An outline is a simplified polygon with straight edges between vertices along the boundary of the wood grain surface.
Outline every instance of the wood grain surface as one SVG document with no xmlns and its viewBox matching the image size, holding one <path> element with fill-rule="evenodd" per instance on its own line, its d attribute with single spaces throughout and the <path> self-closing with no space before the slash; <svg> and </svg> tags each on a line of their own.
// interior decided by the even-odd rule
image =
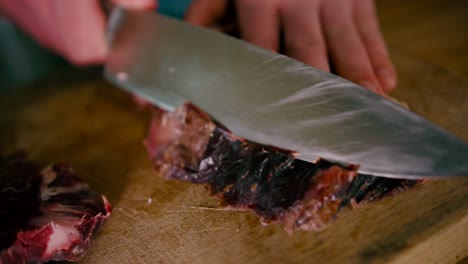
<svg viewBox="0 0 468 264">
<path fill-rule="evenodd" d="M 402 49 L 431 63 L 443 66 L 451 71 L 456 72 L 468 80 L 468 30 L 466 21 L 468 12 L 468 1 L 464 0 L 452 0 L 448 1 L 432 0 L 414 0 L 410 1 L 404 0 L 376 0 L 378 15 L 384 37 L 389 43 Z"/>
<path fill-rule="evenodd" d="M 72 164 L 76 171 L 97 192 L 107 195 L 114 207 L 113 214 L 81 263 L 250 263 L 254 262 L 291 263 L 296 262 L 319 263 L 454 263 L 468 256 L 468 178 L 432 181 L 398 195 L 356 210 L 344 210 L 336 222 L 321 232 L 297 232 L 290 237 L 280 226 L 261 226 L 258 218 L 251 213 L 221 208 L 217 199 L 211 198 L 203 186 L 192 185 L 188 183 L 162 180 L 153 170 L 141 143 L 146 135 L 150 115 L 134 106 L 130 96 L 104 82 L 95 71 L 77 71 L 62 74 L 0 98 L 0 148 L 7 153 L 19 148 L 25 149 L 31 157 L 44 165 L 61 161 Z M 394 60 L 399 73 L 400 85 L 394 96 L 398 99 L 407 102 L 411 109 L 468 142 L 468 82 L 445 70 L 420 61 L 393 48 Z"/>
</svg>

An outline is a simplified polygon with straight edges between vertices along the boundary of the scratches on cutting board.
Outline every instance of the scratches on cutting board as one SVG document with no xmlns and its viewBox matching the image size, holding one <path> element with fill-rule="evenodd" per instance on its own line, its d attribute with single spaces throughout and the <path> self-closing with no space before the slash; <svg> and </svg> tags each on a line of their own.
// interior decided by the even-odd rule
<svg viewBox="0 0 468 264">
<path fill-rule="evenodd" d="M 165 212 L 195 212 L 199 210 L 218 211 L 227 211 L 231 212 L 240 211 L 246 211 L 244 210 L 233 208 L 218 208 L 212 207 L 194 206 L 176 206 L 174 207 L 179 208 L 194 209 L 192 210 L 177 210 L 171 211 L 173 210 L 168 210 Z"/>
</svg>

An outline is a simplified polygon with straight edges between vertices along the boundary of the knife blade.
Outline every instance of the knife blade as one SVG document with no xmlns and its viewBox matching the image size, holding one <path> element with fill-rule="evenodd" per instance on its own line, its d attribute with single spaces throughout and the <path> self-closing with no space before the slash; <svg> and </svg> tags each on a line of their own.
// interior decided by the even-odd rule
<svg viewBox="0 0 468 264">
<path fill-rule="evenodd" d="M 313 161 L 320 157 L 343 164 L 359 164 L 361 173 L 393 178 L 419 179 L 440 178 L 468 175 L 468 146 L 462 141 L 418 115 L 407 110 L 396 103 L 335 75 L 317 69 L 282 55 L 265 50 L 229 36 L 150 12 L 134 11 L 116 8 L 109 17 L 108 32 L 110 54 L 105 66 L 105 77 L 121 88 L 143 97 L 150 102 L 169 110 L 189 101 L 198 106 L 238 136 L 259 143 L 296 151 L 300 160 Z"/>
</svg>

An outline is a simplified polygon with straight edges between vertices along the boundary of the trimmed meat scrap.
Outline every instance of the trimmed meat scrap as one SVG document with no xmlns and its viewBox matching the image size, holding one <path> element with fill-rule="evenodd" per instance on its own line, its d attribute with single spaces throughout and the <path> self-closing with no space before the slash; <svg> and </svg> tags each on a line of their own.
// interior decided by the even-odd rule
<svg viewBox="0 0 468 264">
<path fill-rule="evenodd" d="M 8 157 L 0 157 L 0 219 L 1 223 L 0 230 L 0 263 L 40 263 L 53 260 L 58 261 L 62 260 L 75 261 L 81 257 L 104 222 L 110 215 L 111 207 L 104 196 L 100 197 L 92 193 L 87 185 L 78 179 L 70 166 L 63 164 L 54 165 L 39 171 L 38 167 L 21 153 L 17 153 Z"/>
<path fill-rule="evenodd" d="M 209 116 L 190 104 L 186 104 L 171 112 L 165 112 L 155 107 L 148 138 L 144 142 L 154 166 L 161 176 L 167 179 L 183 180 L 198 184 L 206 184 L 213 195 L 221 199 L 224 205 L 251 211 L 259 215 L 263 224 L 282 223 L 288 232 L 296 230 L 319 230 L 334 220 L 340 209 L 351 204 L 355 207 L 381 198 L 414 185 L 415 181 L 387 179 L 357 173 L 358 166 L 351 165 L 347 167 L 320 159 L 315 162 L 308 162 L 296 159 L 294 152 L 251 142 L 235 136 L 225 128 L 211 120 Z"/>
</svg>

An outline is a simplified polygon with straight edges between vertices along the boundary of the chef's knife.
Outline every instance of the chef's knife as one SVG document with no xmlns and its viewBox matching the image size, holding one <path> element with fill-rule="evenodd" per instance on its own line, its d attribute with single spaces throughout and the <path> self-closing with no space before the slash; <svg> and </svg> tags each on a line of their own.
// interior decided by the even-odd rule
<svg viewBox="0 0 468 264">
<path fill-rule="evenodd" d="M 188 100 L 198 106 L 237 135 L 259 143 L 296 151 L 300 160 L 313 161 L 320 157 L 336 162 L 347 164 L 359 164 L 361 173 L 394 178 L 420 179 L 468 175 L 468 147 L 465 143 L 421 117 L 387 99 L 339 77 L 309 66 L 285 56 L 262 49 L 237 39 L 150 12 L 132 11 L 117 8 L 112 12 L 109 22 L 108 35 L 110 46 L 110 55 L 105 67 L 105 77 L 126 90 L 143 97 L 152 103 L 171 111 Z"/>
</svg>

